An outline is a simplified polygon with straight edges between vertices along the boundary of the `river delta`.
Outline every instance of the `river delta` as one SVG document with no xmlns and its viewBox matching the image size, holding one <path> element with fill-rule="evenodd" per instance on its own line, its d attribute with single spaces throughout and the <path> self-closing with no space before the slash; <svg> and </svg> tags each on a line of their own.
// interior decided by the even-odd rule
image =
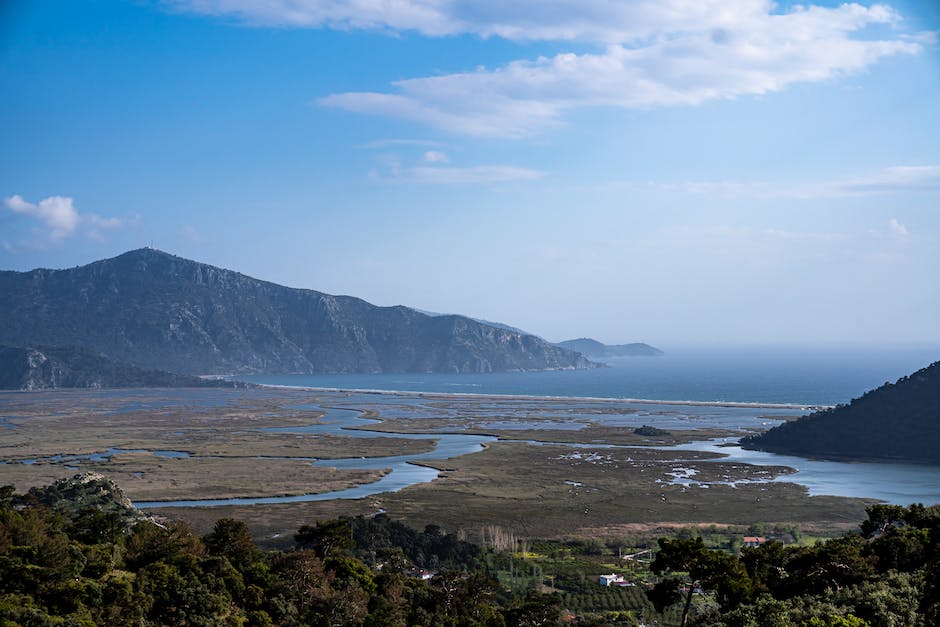
<svg viewBox="0 0 940 627">
<path fill-rule="evenodd" d="M 859 519 L 865 505 L 877 500 L 899 503 L 940 501 L 940 470 L 921 466 L 816 461 L 743 450 L 733 444 L 742 436 L 802 415 L 808 408 L 782 405 L 645 402 L 591 399 L 350 392 L 277 388 L 232 389 L 80 390 L 0 393 L 0 484 L 14 484 L 19 491 L 83 470 L 96 470 L 115 480 L 138 506 L 188 520 L 198 528 L 221 516 L 236 515 L 252 522 L 257 532 L 275 538 L 296 528 L 301 521 L 342 514 L 369 514 L 382 510 L 413 523 L 472 530 L 494 524 L 537 535 L 611 534 L 638 526 L 795 522 L 833 533 Z M 636 435 L 635 428 L 648 424 L 670 433 L 654 437 Z"/>
</svg>

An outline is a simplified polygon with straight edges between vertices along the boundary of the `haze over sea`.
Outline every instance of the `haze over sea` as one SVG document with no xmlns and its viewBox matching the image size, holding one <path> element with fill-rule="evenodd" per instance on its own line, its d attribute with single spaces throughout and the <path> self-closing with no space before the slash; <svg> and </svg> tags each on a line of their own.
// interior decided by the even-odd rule
<svg viewBox="0 0 940 627">
<path fill-rule="evenodd" d="M 664 348 L 666 355 L 659 357 L 637 357 L 606 360 L 610 367 L 590 370 L 467 374 L 425 374 L 254 375 L 237 378 L 261 384 L 348 389 L 450 393 L 615 398 L 636 398 L 666 400 L 721 401 L 823 405 L 845 403 L 869 390 L 907 375 L 940 359 L 940 346 L 874 347 L 830 347 L 796 348 Z"/>
</svg>

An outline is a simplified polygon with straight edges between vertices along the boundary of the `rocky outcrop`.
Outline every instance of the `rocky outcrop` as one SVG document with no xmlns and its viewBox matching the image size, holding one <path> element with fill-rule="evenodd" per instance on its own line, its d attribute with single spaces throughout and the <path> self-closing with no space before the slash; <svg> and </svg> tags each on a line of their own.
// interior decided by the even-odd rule
<svg viewBox="0 0 940 627">
<path fill-rule="evenodd" d="M 71 520 L 75 520 L 93 511 L 111 516 L 128 530 L 140 521 L 160 522 L 158 517 L 144 513 L 137 509 L 119 486 L 102 474 L 94 472 L 83 472 L 68 478 L 58 480 L 47 486 L 31 488 L 25 497 L 18 497 L 20 501 L 38 502 L 62 514 Z"/>
</svg>

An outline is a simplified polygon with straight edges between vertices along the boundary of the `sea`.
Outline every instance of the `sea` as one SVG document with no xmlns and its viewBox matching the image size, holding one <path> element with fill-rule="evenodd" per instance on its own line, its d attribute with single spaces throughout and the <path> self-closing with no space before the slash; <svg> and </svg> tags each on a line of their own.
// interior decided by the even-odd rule
<svg viewBox="0 0 940 627">
<path fill-rule="evenodd" d="M 260 384 L 358 390 L 404 391 L 410 392 L 668 400 L 715 402 L 738 402 L 813 405 L 833 405 L 848 402 L 867 391 L 912 373 L 940 359 L 940 345 L 917 346 L 729 348 L 666 348 L 663 357 L 629 357 L 605 360 L 607 367 L 597 369 L 469 374 L 410 373 L 406 374 L 261 375 L 237 377 L 242 380 Z"/>
</svg>

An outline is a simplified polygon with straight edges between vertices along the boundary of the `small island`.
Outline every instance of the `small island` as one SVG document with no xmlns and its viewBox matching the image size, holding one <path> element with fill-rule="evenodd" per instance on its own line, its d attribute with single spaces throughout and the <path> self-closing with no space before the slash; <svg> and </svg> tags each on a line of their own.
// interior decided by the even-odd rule
<svg viewBox="0 0 940 627">
<path fill-rule="evenodd" d="M 608 345 L 591 338 L 579 338 L 556 343 L 555 346 L 563 348 L 580 353 L 588 358 L 648 357 L 662 356 L 665 352 L 646 343 L 632 343 L 617 345 Z"/>
</svg>

